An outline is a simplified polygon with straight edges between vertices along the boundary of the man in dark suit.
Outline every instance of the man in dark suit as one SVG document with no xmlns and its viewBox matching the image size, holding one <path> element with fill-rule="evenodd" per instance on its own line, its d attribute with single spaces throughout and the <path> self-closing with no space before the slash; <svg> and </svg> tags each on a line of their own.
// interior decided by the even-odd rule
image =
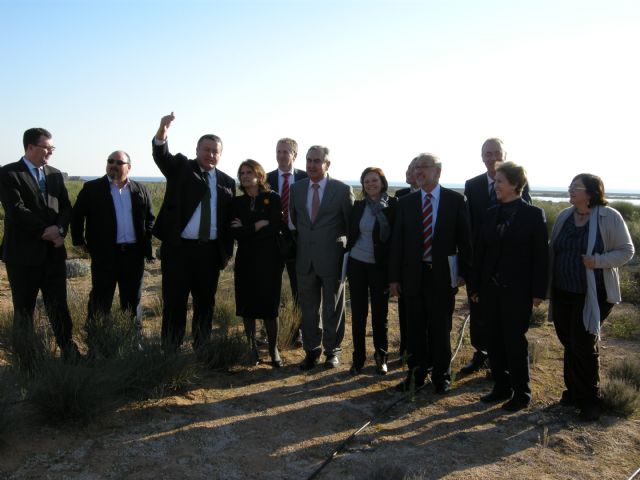
<svg viewBox="0 0 640 480">
<path fill-rule="evenodd" d="M 116 151 L 108 156 L 105 176 L 85 183 L 78 195 L 73 211 L 71 230 L 73 244 L 81 247 L 91 255 L 92 287 L 89 299 L 87 325 L 91 324 L 99 316 L 106 318 L 110 312 L 116 285 L 119 289 L 120 309 L 129 312 L 138 332 L 138 339 L 141 340 L 142 322 L 140 303 L 145 258 L 152 260 L 151 235 L 154 219 L 151 196 L 145 186 L 129 178 L 131 163 L 129 155 L 123 151 Z M 102 348 L 90 336 L 93 330 L 89 329 L 88 341 L 90 352 L 94 354 Z M 103 356 L 111 352 L 102 351 Z"/>
<path fill-rule="evenodd" d="M 472 237 L 475 238 L 489 207 L 497 204 L 494 186 L 496 170 L 497 166 L 506 161 L 507 155 L 503 142 L 498 138 L 489 138 L 483 143 L 481 151 L 482 160 L 486 168 L 485 172 L 466 181 L 464 192 L 467 205 L 472 232 Z M 480 314 L 478 304 L 470 301 L 470 339 L 475 351 L 471 361 L 460 370 L 460 375 L 466 375 L 474 373 L 486 365 L 488 341 L 488 327 L 483 320 Z M 526 184 L 522 192 L 522 198 L 526 203 L 532 204 L 528 186 Z"/>
<path fill-rule="evenodd" d="M 326 357 L 325 368 L 336 368 L 339 364 L 339 355 L 344 334 L 345 322 L 344 286 L 341 281 L 341 271 L 349 219 L 354 199 L 351 187 L 337 180 L 328 177 L 327 172 L 330 166 L 329 149 L 323 146 L 313 146 L 307 151 L 306 162 L 307 178 L 295 183 L 291 190 L 290 211 L 291 219 L 298 233 L 296 268 L 300 291 L 303 343 L 306 356 L 301 366 L 302 370 L 310 370 L 317 365 L 322 348 Z"/>
<path fill-rule="evenodd" d="M 440 186 L 439 182 L 442 166 L 438 158 L 430 154 L 420 154 L 414 166 L 420 191 L 404 196 L 399 200 L 391 245 L 389 278 L 391 294 L 397 296 L 401 293 L 407 309 L 408 325 L 408 359 L 409 375 L 396 388 L 401 391 L 409 390 L 413 376 L 416 388 L 423 385 L 432 362 L 431 379 L 437 393 L 443 394 L 449 392 L 451 355 L 450 336 L 457 287 L 469 269 L 471 254 L 470 233 L 464 197 L 452 190 Z M 455 278 L 451 278 L 450 257 L 456 255 L 459 272 Z"/>
<path fill-rule="evenodd" d="M 165 196 L 152 233 L 162 241 L 161 254 L 163 308 L 162 333 L 163 348 L 168 352 L 176 352 L 182 343 L 185 331 L 188 295 L 192 295 L 193 305 L 192 332 L 194 348 L 199 348 L 208 341 L 211 331 L 219 271 L 226 266 L 233 252 L 233 240 L 230 233 L 232 199 L 235 195 L 235 181 L 217 168 L 223 146 L 220 138 L 209 133 L 198 140 L 195 161 L 181 154 L 172 155 L 169 151 L 167 141 L 167 132 L 175 117 L 173 113 L 161 119 L 160 125 L 153 141 L 153 159 L 167 180 Z"/>
<path fill-rule="evenodd" d="M 66 274 L 64 238 L 71 216 L 71 205 L 61 172 L 47 164 L 55 149 L 51 141 L 52 135 L 44 128 L 31 128 L 24 132 L 23 141 L 25 154 L 19 161 L 4 166 L 0 172 L 0 193 L 5 213 L 2 255 L 11 288 L 14 311 L 13 331 L 14 335 L 14 345 L 19 361 L 23 367 L 30 368 L 30 362 L 33 358 L 33 316 L 38 291 L 42 291 L 44 305 L 58 345 L 66 361 L 76 361 L 79 356 L 77 348 L 72 339 L 72 322 L 67 305 Z"/>
<path fill-rule="evenodd" d="M 288 138 L 283 138 L 278 141 L 276 149 L 276 157 L 278 165 L 277 169 L 272 171 L 267 174 L 267 180 L 272 190 L 278 192 L 280 196 L 283 213 L 283 222 L 288 225 L 288 230 L 283 233 L 288 234 L 293 243 L 296 239 L 296 231 L 289 214 L 289 197 L 290 189 L 294 183 L 308 177 L 307 173 L 294 168 L 294 163 L 297 156 L 298 148 L 298 144 L 294 139 Z M 293 300 L 297 307 L 299 304 L 295 256 L 290 258 L 285 260 L 286 267 L 289 279 Z M 299 332 L 298 338 L 294 338 L 294 343 L 299 343 L 301 346 L 301 332 Z"/>
<path fill-rule="evenodd" d="M 407 344 L 407 317 L 405 304 L 400 297 L 397 297 L 398 307 L 398 314 L 400 334 L 400 341 L 399 354 L 401 358 L 405 356 Z M 405 174 L 406 182 L 410 187 L 399 189 L 395 192 L 395 197 L 399 199 L 404 196 L 419 190 L 415 177 L 414 167 L 417 157 L 415 157 L 408 166 Z"/>
</svg>

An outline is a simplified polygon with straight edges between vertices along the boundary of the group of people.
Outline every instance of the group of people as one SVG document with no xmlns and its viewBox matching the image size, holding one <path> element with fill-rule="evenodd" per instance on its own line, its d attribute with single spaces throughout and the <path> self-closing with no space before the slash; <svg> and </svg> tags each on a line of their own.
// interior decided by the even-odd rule
<svg viewBox="0 0 640 480">
<path fill-rule="evenodd" d="M 367 360 L 365 336 L 370 304 L 376 374 L 388 373 L 388 296 L 398 296 L 401 352 L 409 366 L 407 376 L 395 389 L 402 391 L 423 386 L 429 378 L 437 394 L 447 394 L 451 380 L 451 332 L 456 292 L 465 283 L 469 295 L 473 357 L 460 373 L 472 374 L 489 363 L 494 386 L 482 402 L 504 401 L 503 409 L 517 412 L 531 402 L 527 333 L 533 307 L 550 298 L 549 311 L 564 349 L 565 390 L 560 403 L 577 406 L 584 419 L 595 419 L 600 415 L 598 346 L 600 326 L 620 296 L 617 269 L 634 255 L 633 245 L 621 214 L 608 206 L 601 178 L 590 174 L 576 175 L 569 188 L 571 206 L 559 214 L 549 240 L 543 211 L 531 203 L 525 169 L 507 160 L 502 140 L 489 138 L 480 150 L 486 171 L 466 182 L 464 195 L 439 184 L 443 164 L 435 154 L 423 153 L 414 158 L 407 169 L 407 187 L 389 196 L 387 179 L 381 167 L 368 167 L 361 174 L 362 198 L 355 201 L 351 187 L 327 175 L 331 164 L 329 148 L 315 144 L 307 150 L 305 172 L 294 168 L 299 144 L 287 137 L 276 142 L 277 169 L 269 173 L 255 160 L 242 161 L 237 173 L 241 195 L 236 195 L 236 181 L 217 167 L 224 147 L 218 135 L 203 135 L 197 142 L 195 159 L 169 152 L 168 131 L 175 119 L 174 113 L 164 116 L 152 141 L 153 159 L 166 179 L 166 193 L 156 219 L 147 188 L 129 177 L 131 159 L 124 150 L 108 156 L 105 176 L 85 183 L 72 208 L 61 172 L 47 164 L 55 149 L 49 131 L 35 127 L 24 132 L 24 157 L 0 169 L 0 193 L 5 212 L 5 234 L 2 248 L 14 304 L 14 345 L 33 331 L 33 314 L 38 291 L 42 291 L 46 311 L 65 360 L 74 361 L 80 356 L 71 334 L 72 323 L 67 306 L 64 238 L 70 224 L 73 243 L 91 255 L 92 289 L 89 297 L 87 322 L 108 317 L 117 285 L 122 309 L 141 333 L 140 301 L 145 259 L 152 260 L 151 237 L 159 238 L 162 276 L 162 348 L 174 354 L 184 342 L 189 294 L 193 302 L 192 337 L 195 351 L 204 346 L 210 338 L 219 273 L 229 262 L 237 242 L 234 267 L 236 314 L 242 317 L 252 364 L 259 363 L 255 320 L 264 320 L 271 366 L 283 366 L 277 345 L 282 274 L 286 266 L 294 300 L 301 312 L 302 371 L 314 370 L 324 354 L 324 368 L 338 368 L 345 329 L 345 273 L 351 298 L 353 351 L 350 374 L 360 375 Z M 88 339 L 89 355 L 100 354 L 100 346 Z M 29 354 L 17 348 L 19 362 Z"/>
</svg>

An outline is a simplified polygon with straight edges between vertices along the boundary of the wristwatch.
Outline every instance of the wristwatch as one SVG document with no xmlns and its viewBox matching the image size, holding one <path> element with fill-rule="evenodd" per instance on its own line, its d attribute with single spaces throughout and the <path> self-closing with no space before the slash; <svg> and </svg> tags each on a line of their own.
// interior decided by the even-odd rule
<svg viewBox="0 0 640 480">
<path fill-rule="evenodd" d="M 63 227 L 59 226 L 58 229 L 60 236 L 64 237 L 65 235 L 65 229 Z"/>
</svg>

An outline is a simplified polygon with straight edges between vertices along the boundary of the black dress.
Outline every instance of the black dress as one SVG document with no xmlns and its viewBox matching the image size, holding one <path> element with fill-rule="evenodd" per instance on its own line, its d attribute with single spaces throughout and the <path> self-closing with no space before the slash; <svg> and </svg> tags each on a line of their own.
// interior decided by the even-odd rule
<svg viewBox="0 0 640 480">
<path fill-rule="evenodd" d="M 231 229 L 232 234 L 238 243 L 236 254 L 234 272 L 236 315 L 247 318 L 274 318 L 278 316 L 282 275 L 282 261 L 277 241 L 278 233 L 281 227 L 282 218 L 280 198 L 276 192 L 260 192 L 256 198 L 245 195 L 234 197 L 232 205 L 232 218 L 241 220 L 243 226 Z M 268 220 L 269 224 L 256 232 L 255 223 L 260 220 Z"/>
</svg>

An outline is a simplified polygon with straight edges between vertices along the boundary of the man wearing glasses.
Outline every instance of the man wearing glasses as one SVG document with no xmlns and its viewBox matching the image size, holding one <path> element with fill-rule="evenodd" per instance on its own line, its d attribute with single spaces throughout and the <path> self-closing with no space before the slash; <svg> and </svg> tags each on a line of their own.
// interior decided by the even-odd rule
<svg viewBox="0 0 640 480">
<path fill-rule="evenodd" d="M 129 178 L 131 163 L 129 155 L 123 151 L 114 151 L 107 160 L 105 176 L 85 183 L 79 193 L 73 209 L 71 228 L 73 244 L 80 247 L 91 256 L 92 288 L 89 299 L 87 315 L 89 356 L 100 354 L 106 357 L 115 352 L 106 351 L 106 346 L 98 344 L 96 337 L 92 334 L 101 323 L 108 320 L 116 285 L 118 286 L 121 310 L 128 312 L 137 333 L 137 347 L 141 348 L 142 327 L 140 302 L 145 258 L 152 261 L 151 233 L 154 221 L 151 195 L 145 186 Z"/>
<path fill-rule="evenodd" d="M 64 238 L 71 216 L 71 206 L 61 172 L 47 164 L 55 149 L 51 141 L 52 134 L 43 128 L 32 128 L 25 131 L 23 136 L 24 156 L 16 162 L 4 166 L 0 171 L 0 194 L 5 213 L 2 258 L 5 263 L 12 294 L 14 312 L 13 329 L 13 342 L 20 368 L 31 369 L 38 353 L 35 348 L 33 317 L 37 295 L 41 290 L 44 305 L 58 345 L 65 361 L 75 362 L 79 356 L 77 348 L 72 339 L 72 322 L 67 305 L 66 274 Z"/>
</svg>

